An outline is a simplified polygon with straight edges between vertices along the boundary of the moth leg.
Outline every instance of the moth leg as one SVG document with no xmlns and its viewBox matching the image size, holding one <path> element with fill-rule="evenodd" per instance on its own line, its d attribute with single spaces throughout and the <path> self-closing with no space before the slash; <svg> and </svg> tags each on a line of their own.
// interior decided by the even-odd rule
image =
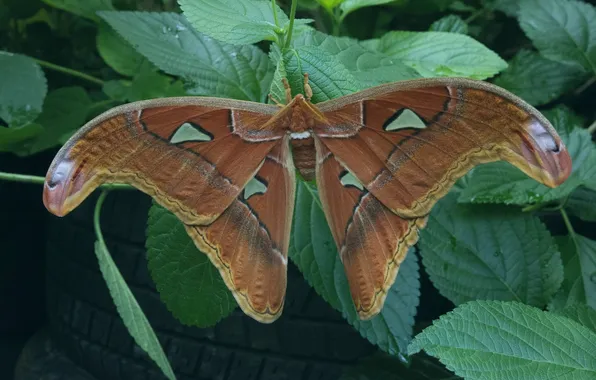
<svg viewBox="0 0 596 380">
<path fill-rule="evenodd" d="M 269 93 L 269 98 L 272 102 L 278 106 L 283 108 L 285 105 L 283 104 L 275 98 L 270 94 Z"/>
<path fill-rule="evenodd" d="M 310 102 L 312 98 L 313 94 L 312 89 L 308 82 L 309 82 L 309 77 L 308 73 L 304 73 L 304 88 L 306 100 Z"/>
</svg>

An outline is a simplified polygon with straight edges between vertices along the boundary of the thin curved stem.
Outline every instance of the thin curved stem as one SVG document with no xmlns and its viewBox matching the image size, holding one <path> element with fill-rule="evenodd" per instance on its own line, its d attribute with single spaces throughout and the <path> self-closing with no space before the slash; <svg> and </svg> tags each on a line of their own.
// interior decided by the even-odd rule
<svg viewBox="0 0 596 380">
<path fill-rule="evenodd" d="M 12 173 L 0 172 L 0 180 L 10 181 L 15 182 L 29 183 L 38 184 L 43 184 L 46 178 L 39 176 L 25 175 Z"/>
<path fill-rule="evenodd" d="M 297 5 L 298 0 L 292 0 L 291 8 L 290 13 L 290 17 L 288 31 L 287 37 L 285 43 L 284 49 L 288 49 L 289 48 L 291 43 L 294 24 L 295 17 L 296 13 Z"/>
<path fill-rule="evenodd" d="M 561 207 L 560 211 L 565 224 L 568 230 L 570 236 L 573 241 L 576 248 L 577 249 L 578 248 L 578 244 L 575 231 L 572 225 L 568 215 L 565 209 Z"/>
<path fill-rule="evenodd" d="M 275 0 L 271 0 L 272 6 L 273 17 L 274 19 L 275 24 L 278 28 L 280 27 L 278 18 L 276 8 L 276 2 Z"/>
<path fill-rule="evenodd" d="M 76 70 L 71 69 L 45 61 L 38 59 L 34 59 L 40 66 L 56 71 L 76 77 L 80 78 L 95 84 L 102 86 L 104 85 L 104 81 L 100 79 Z"/>
<path fill-rule="evenodd" d="M 105 242 L 101 231 L 100 224 L 100 220 L 101 208 L 108 194 L 108 191 L 104 190 L 97 199 L 94 211 L 93 223 L 96 236 L 97 239 L 102 246 L 105 246 Z"/>
<path fill-rule="evenodd" d="M 581 85 L 574 91 L 574 95 L 578 96 L 579 95 L 596 82 L 596 76 L 592 76 L 585 82 Z"/>
<path fill-rule="evenodd" d="M 488 11 L 492 11 L 492 9 L 488 9 L 488 7 L 484 7 L 486 8 L 482 8 L 474 12 L 468 17 L 463 21 L 467 24 L 468 24 L 475 20 L 477 18 L 482 15 Z"/>
</svg>

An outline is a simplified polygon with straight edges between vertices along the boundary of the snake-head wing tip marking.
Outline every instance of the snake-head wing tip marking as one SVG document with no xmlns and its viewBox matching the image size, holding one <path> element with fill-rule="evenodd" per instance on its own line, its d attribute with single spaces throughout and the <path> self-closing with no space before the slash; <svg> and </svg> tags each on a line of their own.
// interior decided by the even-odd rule
<svg viewBox="0 0 596 380">
<path fill-rule="evenodd" d="M 75 166 L 73 162 L 66 160 L 57 160 L 50 168 L 45 179 L 43 191 L 43 201 L 46 208 L 52 213 L 61 217 L 69 213 L 73 207 L 67 207 L 68 199 L 71 194 L 74 183 Z"/>
<path fill-rule="evenodd" d="M 556 157 L 555 165 L 556 171 L 550 174 L 554 177 L 554 187 L 558 186 L 565 182 L 570 175 L 572 171 L 572 161 L 570 156 L 566 148 L 562 142 L 560 148 L 560 152 L 552 154 L 557 156 Z"/>
<path fill-rule="evenodd" d="M 527 136 L 522 139 L 523 142 L 520 150 L 524 159 L 538 170 L 527 174 L 543 184 L 552 188 L 556 187 L 563 183 L 569 176 L 572 170 L 572 162 L 568 151 L 565 145 L 556 131 L 549 122 L 540 118 L 533 118 L 526 126 Z"/>
</svg>

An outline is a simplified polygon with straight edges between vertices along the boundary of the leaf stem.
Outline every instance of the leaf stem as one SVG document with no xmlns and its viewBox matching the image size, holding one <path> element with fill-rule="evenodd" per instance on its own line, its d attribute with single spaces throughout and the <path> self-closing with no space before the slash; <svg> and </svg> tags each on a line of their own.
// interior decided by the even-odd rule
<svg viewBox="0 0 596 380">
<path fill-rule="evenodd" d="M 272 6 L 272 8 L 273 16 L 276 27 L 280 27 L 278 18 L 276 10 L 276 0 L 271 0 Z"/>
<path fill-rule="evenodd" d="M 468 17 L 463 21 L 467 24 L 468 24 L 475 20 L 477 18 L 482 15 L 490 9 L 486 9 L 489 7 L 484 7 L 474 12 Z M 493 10 L 491 9 L 489 10 L 491 11 Z"/>
<path fill-rule="evenodd" d="M 596 130 L 596 119 L 587 129 L 587 131 L 591 134 L 595 132 Z"/>
<path fill-rule="evenodd" d="M 0 180 L 15 182 L 27 183 L 38 184 L 42 184 L 45 182 L 45 178 L 40 176 L 27 175 L 12 173 L 0 172 Z M 105 190 L 132 190 L 136 188 L 126 184 L 111 183 L 109 184 L 103 184 L 98 188 Z"/>
<path fill-rule="evenodd" d="M 578 96 L 579 95 L 589 87 L 596 82 L 596 76 L 593 76 L 585 82 L 579 87 L 574 91 L 574 95 Z"/>
<path fill-rule="evenodd" d="M 97 200 L 94 211 L 93 222 L 95 234 L 97 239 L 102 246 L 105 246 L 105 242 L 101 231 L 100 222 L 100 215 L 102 206 L 108 194 L 108 190 L 103 190 Z"/>
<path fill-rule="evenodd" d="M 69 75 L 83 79 L 95 84 L 102 86 L 104 85 L 104 81 L 100 79 L 84 73 L 82 72 L 58 65 L 45 61 L 38 59 L 34 59 L 40 66 Z"/>
<path fill-rule="evenodd" d="M 39 176 L 25 175 L 12 173 L 0 172 L 0 180 L 10 181 L 14 182 L 18 182 L 38 184 L 43 184 L 46 178 Z"/>
<path fill-rule="evenodd" d="M 298 0 L 292 0 L 291 8 L 290 13 L 290 17 L 288 31 L 287 37 L 285 43 L 284 50 L 289 48 L 291 43 L 294 24 L 295 17 L 296 13 L 297 5 Z"/>
<path fill-rule="evenodd" d="M 578 244 L 577 243 L 575 230 L 574 230 L 568 215 L 565 209 L 561 207 L 560 211 L 565 224 L 568 230 L 570 236 L 574 242 L 577 248 Z"/>
<path fill-rule="evenodd" d="M 332 19 L 333 28 L 332 32 L 334 37 L 335 36 L 339 36 L 340 34 L 341 28 L 341 24 L 342 24 L 345 17 L 348 13 L 344 12 L 340 13 L 339 7 L 333 10 L 330 14 Z"/>
</svg>

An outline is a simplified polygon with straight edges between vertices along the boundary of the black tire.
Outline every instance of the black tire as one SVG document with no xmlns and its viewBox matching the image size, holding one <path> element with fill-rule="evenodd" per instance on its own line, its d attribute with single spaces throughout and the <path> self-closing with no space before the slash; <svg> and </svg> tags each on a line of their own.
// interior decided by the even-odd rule
<svg viewBox="0 0 596 380">
<path fill-rule="evenodd" d="M 144 248 L 146 221 L 150 198 L 136 192 L 121 191 L 110 194 L 102 210 L 102 229 L 111 253 L 157 334 L 179 379 L 259 380 L 264 379 L 336 380 L 346 367 L 350 366 L 359 358 L 374 352 L 375 348 L 363 338 L 311 289 L 294 266 L 290 264 L 286 304 L 283 315 L 277 322 L 269 325 L 261 324 L 247 317 L 238 310 L 212 328 L 201 329 L 182 325 L 172 316 L 161 301 L 148 272 Z M 95 198 L 87 201 L 66 218 L 53 218 L 48 227 L 47 274 L 47 307 L 51 332 L 56 344 L 84 369 L 99 379 L 164 379 L 156 366 L 133 341 L 119 318 L 100 272 L 93 249 L 94 239 L 92 216 Z"/>
</svg>

